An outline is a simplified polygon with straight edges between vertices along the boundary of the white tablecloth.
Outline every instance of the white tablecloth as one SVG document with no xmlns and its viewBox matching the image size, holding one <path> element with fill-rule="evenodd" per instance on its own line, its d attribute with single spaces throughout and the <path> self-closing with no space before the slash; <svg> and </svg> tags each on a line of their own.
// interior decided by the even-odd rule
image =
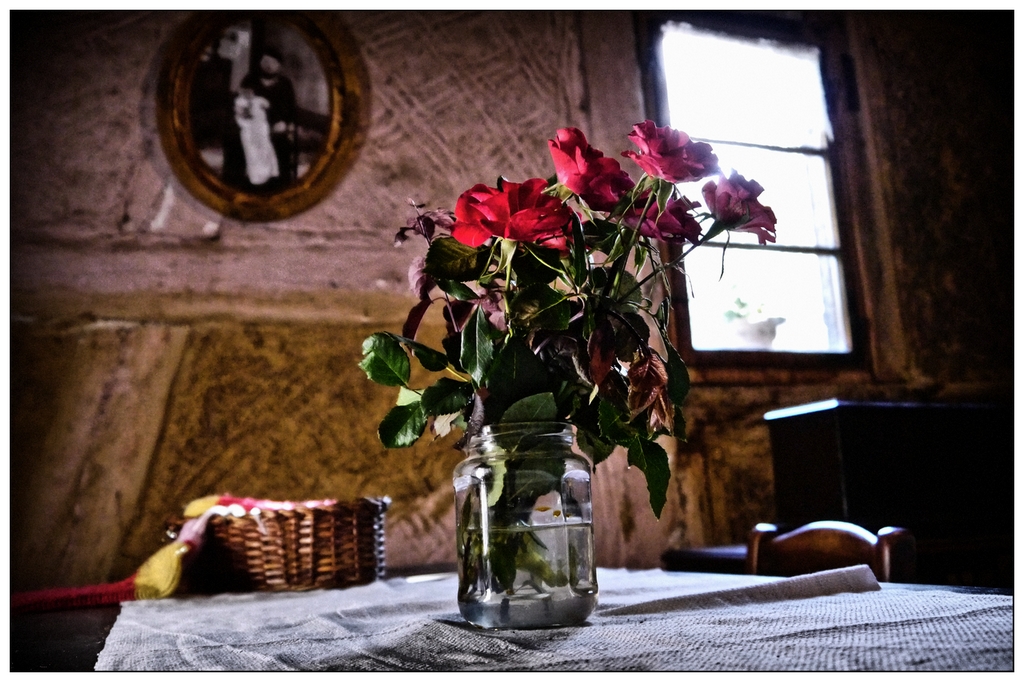
<svg viewBox="0 0 1024 682">
<path fill-rule="evenodd" d="M 584 626 L 549 629 L 490 631 L 470 627 L 460 616 L 455 599 L 456 579 L 451 573 L 419 581 L 398 577 L 348 589 L 287 593 L 230 594 L 125 603 L 97 661 L 96 670 L 374 671 L 393 670 L 1013 670 L 1012 595 L 880 587 L 866 566 L 787 579 L 750 576 L 599 569 L 600 604 Z"/>
</svg>

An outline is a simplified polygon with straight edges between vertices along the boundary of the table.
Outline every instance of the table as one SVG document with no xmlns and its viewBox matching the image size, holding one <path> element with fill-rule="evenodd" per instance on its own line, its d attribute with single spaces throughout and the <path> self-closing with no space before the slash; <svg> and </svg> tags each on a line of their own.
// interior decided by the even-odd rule
<svg viewBox="0 0 1024 682">
<path fill-rule="evenodd" d="M 786 579 L 755 576 L 599 568 L 600 604 L 585 626 L 542 630 L 485 631 L 468 626 L 457 613 L 455 576 L 447 573 L 385 580 L 349 589 L 288 593 L 226 594 L 123 603 L 118 613 L 93 609 L 98 629 L 108 628 L 94 668 L 98 670 L 864 670 L 1013 670 L 1012 595 L 1004 591 L 877 583 L 866 566 Z M 17 622 L 12 620 L 12 654 L 18 651 Z"/>
</svg>

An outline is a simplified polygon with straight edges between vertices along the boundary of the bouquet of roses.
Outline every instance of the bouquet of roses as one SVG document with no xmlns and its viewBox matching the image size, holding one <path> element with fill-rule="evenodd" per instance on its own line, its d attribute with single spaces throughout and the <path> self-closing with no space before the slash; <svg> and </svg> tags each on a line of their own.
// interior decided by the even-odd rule
<svg viewBox="0 0 1024 682">
<path fill-rule="evenodd" d="M 590 146 L 581 130 L 565 127 L 548 143 L 556 174 L 551 179 L 533 178 L 517 183 L 499 177 L 496 188 L 478 183 L 460 196 L 453 211 L 420 211 L 395 235 L 396 246 L 416 234 L 427 240 L 429 250 L 410 267 L 410 284 L 419 301 L 411 310 L 400 335 L 381 331 L 364 340 L 361 367 L 372 381 L 399 388 L 397 404 L 383 419 L 377 432 L 386 447 L 406 447 L 417 441 L 429 425 L 436 438 L 456 427 L 465 432 L 460 444 L 487 424 L 532 421 L 567 421 L 575 427 L 577 444 L 597 465 L 619 445 L 628 450 L 628 463 L 645 473 L 653 511 L 659 517 L 666 500 L 669 475 L 668 456 L 655 439 L 666 434 L 685 439 L 685 422 L 681 408 L 689 389 L 688 371 L 667 335 L 671 306 L 668 270 L 680 267 L 687 252 L 726 231 L 754 232 L 762 244 L 775 239 L 775 215 L 758 201 L 762 186 L 737 174 L 722 176 L 711 146 L 648 120 L 634 126 L 629 138 L 639 150 L 621 152 L 644 171 L 635 183 L 613 158 Z M 447 332 L 440 350 L 417 341 L 417 331 L 427 309 L 441 304 Z M 410 387 L 411 359 L 441 376 L 428 387 Z M 682 196 L 676 184 L 714 177 L 701 189 L 705 205 Z M 651 285 L 660 279 L 665 295 L 658 303 L 650 297 Z M 680 245 L 679 254 L 667 260 L 660 243 Z"/>
</svg>

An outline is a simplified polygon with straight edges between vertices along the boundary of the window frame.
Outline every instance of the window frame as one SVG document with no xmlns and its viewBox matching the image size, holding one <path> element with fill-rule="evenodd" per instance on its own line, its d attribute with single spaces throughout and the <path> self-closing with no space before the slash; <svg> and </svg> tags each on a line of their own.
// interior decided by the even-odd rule
<svg viewBox="0 0 1024 682">
<path fill-rule="evenodd" d="M 670 274 L 673 304 L 672 339 L 681 357 L 691 368 L 736 369 L 776 368 L 784 370 L 867 370 L 867 328 L 855 251 L 849 185 L 842 160 L 852 155 L 846 147 L 854 143 L 846 117 L 857 113 L 859 106 L 855 84 L 842 45 L 844 36 L 841 17 L 828 12 L 772 11 L 643 11 L 634 13 L 644 104 L 648 118 L 663 126 L 669 121 L 666 91 L 658 45 L 662 25 L 671 22 L 686 22 L 697 28 L 748 38 L 765 38 L 784 43 L 813 46 L 819 50 L 821 74 L 829 120 L 833 131 L 833 138 L 823 156 L 826 162 L 835 206 L 839 245 L 837 257 L 842 272 L 850 332 L 851 350 L 845 353 L 767 351 L 757 350 L 695 350 L 691 344 L 688 288 L 683 273 L 673 270 Z M 667 260 L 679 255 L 679 246 L 666 245 L 663 256 Z"/>
</svg>

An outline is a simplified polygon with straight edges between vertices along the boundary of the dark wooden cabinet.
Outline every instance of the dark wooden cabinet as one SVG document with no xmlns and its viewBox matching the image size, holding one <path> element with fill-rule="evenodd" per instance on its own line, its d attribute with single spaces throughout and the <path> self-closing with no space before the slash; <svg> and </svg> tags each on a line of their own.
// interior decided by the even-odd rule
<svg viewBox="0 0 1024 682">
<path fill-rule="evenodd" d="M 1014 464 L 1013 413 L 1009 406 L 963 404 L 865 403 L 831 400 L 766 413 L 773 458 L 777 523 L 787 527 L 822 519 L 850 521 L 875 532 L 885 525 L 908 528 L 918 541 L 918 582 L 1008 587 L 1012 585 Z"/>
</svg>

